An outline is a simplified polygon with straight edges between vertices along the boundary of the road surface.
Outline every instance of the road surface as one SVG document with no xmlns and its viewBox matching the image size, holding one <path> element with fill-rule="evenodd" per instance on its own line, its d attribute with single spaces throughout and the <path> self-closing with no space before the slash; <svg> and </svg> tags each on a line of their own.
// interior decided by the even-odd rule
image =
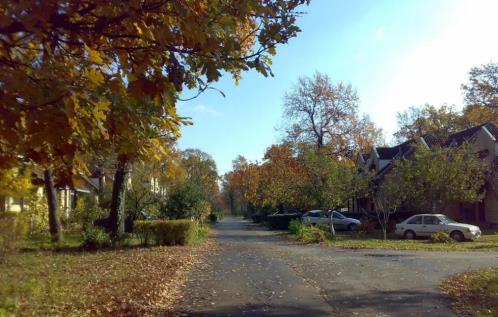
<svg viewBox="0 0 498 317">
<path fill-rule="evenodd" d="M 185 295 L 175 309 L 182 316 L 354 316 L 453 316 L 439 290 L 440 283 L 447 276 L 467 270 L 498 265 L 498 252 L 438 252 L 428 251 L 344 250 L 318 245 L 303 245 L 286 239 L 282 234 L 237 218 L 226 218 L 213 229 L 218 247 L 206 256 L 205 265 L 192 272 L 185 287 Z"/>
</svg>

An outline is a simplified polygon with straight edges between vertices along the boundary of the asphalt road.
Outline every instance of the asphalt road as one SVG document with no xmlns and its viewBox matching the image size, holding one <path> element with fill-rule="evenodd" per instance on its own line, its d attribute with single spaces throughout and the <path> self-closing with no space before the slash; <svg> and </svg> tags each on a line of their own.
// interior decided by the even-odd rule
<svg viewBox="0 0 498 317">
<path fill-rule="evenodd" d="M 178 314 L 184 316 L 384 316 L 453 316 L 439 290 L 439 284 L 447 276 L 467 270 L 498 265 L 498 252 L 432 252 L 427 251 L 343 250 L 317 245 L 303 245 L 290 241 L 277 232 L 268 231 L 263 227 L 235 218 L 226 218 L 215 227 L 214 236 L 218 243 L 218 248 L 207 255 L 205 265 L 192 272 L 185 287 L 185 296 L 176 307 Z"/>
</svg>

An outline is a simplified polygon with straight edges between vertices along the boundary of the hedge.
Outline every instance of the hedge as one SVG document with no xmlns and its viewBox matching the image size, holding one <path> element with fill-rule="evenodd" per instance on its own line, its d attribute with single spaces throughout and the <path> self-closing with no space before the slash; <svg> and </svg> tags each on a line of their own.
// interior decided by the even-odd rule
<svg viewBox="0 0 498 317">
<path fill-rule="evenodd" d="M 301 218 L 301 214 L 295 213 L 293 214 L 279 214 L 269 215 L 267 216 L 267 220 L 268 226 L 272 229 L 287 230 L 292 219 L 299 219 Z"/>
<path fill-rule="evenodd" d="M 148 245 L 153 239 L 156 245 L 187 245 L 191 244 L 195 241 L 198 229 L 198 225 L 195 221 L 187 220 L 146 220 L 142 221 L 134 221 L 134 232 L 140 239 L 143 244 Z"/>
</svg>

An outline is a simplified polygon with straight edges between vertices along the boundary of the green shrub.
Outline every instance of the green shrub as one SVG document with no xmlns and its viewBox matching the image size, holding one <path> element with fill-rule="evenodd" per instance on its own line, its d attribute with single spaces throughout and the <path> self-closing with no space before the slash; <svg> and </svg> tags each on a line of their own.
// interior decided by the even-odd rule
<svg viewBox="0 0 498 317">
<path fill-rule="evenodd" d="M 305 225 L 299 220 L 301 219 L 292 219 L 289 224 L 289 229 L 290 233 L 296 235 L 300 235 Z"/>
<path fill-rule="evenodd" d="M 438 232 L 431 235 L 429 239 L 429 242 L 434 243 L 451 243 L 455 241 L 450 237 L 448 233 L 446 232 L 440 231 L 442 232 Z"/>
<path fill-rule="evenodd" d="M 285 230 L 289 229 L 289 225 L 291 220 L 296 219 L 300 219 L 300 214 L 273 214 L 275 215 L 271 215 L 267 216 L 267 222 L 270 228 L 273 229 Z"/>
<path fill-rule="evenodd" d="M 303 225 L 300 232 L 297 236 L 299 240 L 308 243 L 316 243 L 325 242 L 331 239 L 331 235 L 327 228 L 323 226 L 322 226 Z"/>
<path fill-rule="evenodd" d="M 111 242 L 110 238 L 108 234 L 105 230 L 91 226 L 88 226 L 83 233 L 83 240 L 82 247 L 87 250 L 96 250 L 104 248 L 111 246 Z"/>
<path fill-rule="evenodd" d="M 198 237 L 199 233 L 199 226 L 195 221 L 187 220 L 152 220 L 150 221 L 135 221 L 134 225 L 136 235 L 138 235 L 143 244 L 147 245 L 152 238 L 157 245 L 188 245 L 194 243 Z"/>
<path fill-rule="evenodd" d="M 28 227 L 26 222 L 20 214 L 15 212 L 5 212 L 0 215 L 0 261 L 8 254 L 13 252 L 18 249 L 20 244 L 24 238 L 26 238 L 28 230 Z"/>
</svg>

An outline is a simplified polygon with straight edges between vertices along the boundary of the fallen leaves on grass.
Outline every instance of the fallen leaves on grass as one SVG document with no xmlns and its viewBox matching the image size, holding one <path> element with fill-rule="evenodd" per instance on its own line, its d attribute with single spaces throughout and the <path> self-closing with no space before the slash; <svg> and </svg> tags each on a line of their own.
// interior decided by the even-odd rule
<svg viewBox="0 0 498 317">
<path fill-rule="evenodd" d="M 170 310 L 174 301 L 180 296 L 189 271 L 201 261 L 200 255 L 213 245 L 208 242 L 198 246 L 185 246 L 142 248 L 91 253 L 62 254 L 47 252 L 18 254 L 0 267 L 0 274 L 7 283 L 0 287 L 0 316 L 3 309 L 7 316 L 11 314 L 18 316 L 47 315 L 78 316 L 153 316 L 164 314 Z"/>
<path fill-rule="evenodd" d="M 460 316 L 472 316 L 485 317 L 498 316 L 498 267 L 469 272 L 465 272 L 451 277 L 444 281 L 442 285 L 443 292 L 448 295 L 451 301 L 451 308 Z"/>
</svg>

